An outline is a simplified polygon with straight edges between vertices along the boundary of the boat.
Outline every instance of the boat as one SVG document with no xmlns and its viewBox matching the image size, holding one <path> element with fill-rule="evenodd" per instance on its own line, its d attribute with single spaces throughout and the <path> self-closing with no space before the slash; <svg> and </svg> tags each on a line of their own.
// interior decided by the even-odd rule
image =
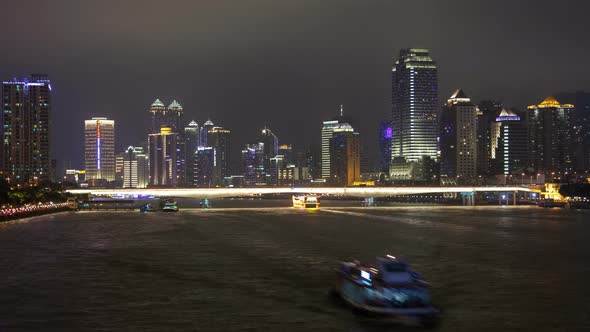
<svg viewBox="0 0 590 332">
<path fill-rule="evenodd" d="M 565 201 L 561 201 L 552 199 L 545 199 L 538 202 L 538 204 L 539 207 L 547 208 L 551 208 L 555 207 L 562 208 L 566 207 L 567 203 Z"/>
<path fill-rule="evenodd" d="M 293 207 L 297 208 L 314 209 L 318 209 L 320 204 L 319 197 L 315 195 L 293 195 L 292 197 Z"/>
<path fill-rule="evenodd" d="M 174 201 L 165 201 L 162 207 L 162 211 L 167 212 L 176 212 L 178 211 L 178 207 L 176 202 Z"/>
<path fill-rule="evenodd" d="M 392 318 L 396 321 L 417 323 L 426 326 L 434 326 L 438 322 L 439 310 L 432 303 L 429 290 L 429 284 L 421 279 L 420 274 L 412 270 L 406 262 L 391 255 L 383 257 L 377 257 L 375 265 L 365 265 L 357 261 L 349 262 L 341 262 L 337 271 L 337 283 L 332 293 L 356 310 L 364 313 Z"/>
<path fill-rule="evenodd" d="M 157 209 L 154 205 L 150 203 L 145 203 L 147 204 L 143 204 L 140 208 L 140 212 L 152 212 L 157 211 Z"/>
</svg>

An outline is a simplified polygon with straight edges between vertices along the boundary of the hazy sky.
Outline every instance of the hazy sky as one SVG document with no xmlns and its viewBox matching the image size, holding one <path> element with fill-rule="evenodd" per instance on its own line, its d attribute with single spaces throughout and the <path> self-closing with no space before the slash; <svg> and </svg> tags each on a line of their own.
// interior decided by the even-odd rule
<svg viewBox="0 0 590 332">
<path fill-rule="evenodd" d="M 95 116 L 105 116 L 116 120 L 118 149 L 144 141 L 149 121 L 148 107 L 156 97 L 168 104 L 174 98 L 184 104 L 187 122 L 194 118 L 201 125 L 209 116 L 214 123 L 232 130 L 233 155 L 236 159 L 243 144 L 253 139 L 264 125 L 269 126 L 283 143 L 319 145 L 321 121 L 338 114 L 340 104 L 344 104 L 344 112 L 355 119 L 366 150 L 372 157 L 376 154 L 378 121 L 390 115 L 390 70 L 400 48 L 411 47 L 429 48 L 439 67 L 441 102 L 460 86 L 475 100 L 495 98 L 515 108 L 541 101 L 546 95 L 561 91 L 590 90 L 590 43 L 588 39 L 590 8 L 586 1 L 441 1 L 297 0 L 285 1 L 107 0 L 94 1 L 68 0 L 4 1 L 0 7 L 0 77 L 4 79 L 36 72 L 49 73 L 54 90 L 52 150 L 61 167 L 62 160 L 72 160 L 74 167 L 83 167 L 83 120 Z"/>
</svg>

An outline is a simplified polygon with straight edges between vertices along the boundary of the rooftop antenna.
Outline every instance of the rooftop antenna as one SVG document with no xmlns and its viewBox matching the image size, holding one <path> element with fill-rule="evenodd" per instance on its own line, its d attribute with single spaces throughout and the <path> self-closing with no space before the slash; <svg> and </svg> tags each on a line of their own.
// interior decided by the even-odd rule
<svg viewBox="0 0 590 332">
<path fill-rule="evenodd" d="M 341 103 L 340 112 L 340 116 L 343 117 L 343 106 Z"/>
</svg>

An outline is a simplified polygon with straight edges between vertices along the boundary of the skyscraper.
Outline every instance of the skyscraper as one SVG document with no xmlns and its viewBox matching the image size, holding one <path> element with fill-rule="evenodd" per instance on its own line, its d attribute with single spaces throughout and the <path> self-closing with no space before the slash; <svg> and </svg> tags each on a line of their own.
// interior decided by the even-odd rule
<svg viewBox="0 0 590 332">
<path fill-rule="evenodd" d="M 200 146 L 195 153 L 194 162 L 194 174 L 193 185 L 197 187 L 209 187 L 214 186 L 213 180 L 214 174 L 214 170 L 216 166 L 216 152 L 215 148 L 211 147 L 206 147 Z"/>
<path fill-rule="evenodd" d="M 278 153 L 278 148 L 279 144 L 278 142 L 278 138 L 270 129 L 265 127 L 261 132 L 260 139 L 259 137 L 259 142 L 262 142 L 264 145 L 264 150 L 263 154 L 264 162 L 264 169 L 267 174 L 270 174 L 270 158 L 275 157 Z"/>
<path fill-rule="evenodd" d="M 550 172 L 571 172 L 572 168 L 572 131 L 571 114 L 574 109 L 574 105 L 568 104 L 561 104 L 551 96 L 546 98 L 543 102 L 537 105 L 530 105 L 527 110 L 529 130 L 530 148 L 530 157 L 532 165 L 537 172 L 545 172 L 546 174 Z"/>
<path fill-rule="evenodd" d="M 208 138 L 207 138 L 209 146 L 215 149 L 215 165 L 213 169 L 212 182 L 214 186 L 222 186 L 224 178 L 230 176 L 230 137 L 231 131 L 220 127 L 214 127 L 208 130 Z"/>
<path fill-rule="evenodd" d="M 176 151 L 178 137 L 177 133 L 174 133 L 170 127 L 161 127 L 159 134 L 150 134 L 148 137 L 149 150 L 148 151 L 150 163 L 150 185 L 157 186 L 176 186 L 177 182 L 177 149 Z"/>
<path fill-rule="evenodd" d="M 360 143 L 359 134 L 352 131 L 350 125 L 344 123 L 341 127 L 334 130 L 332 138 L 330 140 L 330 160 L 331 164 L 330 169 L 331 173 L 330 182 L 336 185 L 352 186 L 354 182 L 360 180 Z"/>
<path fill-rule="evenodd" d="M 391 157 L 392 140 L 393 132 L 391 124 L 391 121 L 383 121 L 380 123 L 379 138 L 380 159 L 379 166 L 379 172 L 389 172 L 391 161 L 392 155 Z"/>
<path fill-rule="evenodd" d="M 266 174 L 264 170 L 264 143 L 256 143 L 254 144 L 246 144 L 242 152 L 242 168 L 244 179 L 244 184 L 247 186 L 254 186 L 258 184 L 266 184 Z"/>
<path fill-rule="evenodd" d="M 151 133 L 159 133 L 161 127 L 170 127 L 174 133 L 179 133 L 182 128 L 183 108 L 175 99 L 167 108 L 158 98 L 151 104 L 150 111 L 152 119 L 152 124 Z"/>
<path fill-rule="evenodd" d="M 208 133 L 210 129 L 214 127 L 214 123 L 209 119 L 208 119 L 199 130 L 199 146 L 209 146 L 208 143 Z"/>
<path fill-rule="evenodd" d="M 50 179 L 51 170 L 50 155 L 50 130 L 49 126 L 51 107 L 51 84 L 47 76 L 34 74 L 29 78 L 4 82 L 2 84 L 2 113 L 0 117 L 0 136 L 2 140 L 2 146 L 0 150 L 0 174 L 4 173 L 3 177 L 14 183 L 33 182 Z"/>
<path fill-rule="evenodd" d="M 437 67 L 427 49 L 402 49 L 392 71 L 392 158 L 408 163 L 418 162 L 426 158 L 434 161 L 438 160 L 437 150 L 438 124 L 438 107 L 437 103 L 438 85 Z M 413 173 L 415 174 L 407 174 L 408 178 L 419 179 L 424 179 L 424 174 Z"/>
<path fill-rule="evenodd" d="M 347 119 L 343 116 L 343 105 L 341 105 L 340 110 L 340 116 L 328 121 L 323 121 L 323 124 L 321 134 L 321 178 L 328 180 L 330 178 L 331 174 L 330 168 L 331 164 L 330 159 L 330 140 L 333 135 L 334 129 L 339 128 L 343 125 L 345 125 L 351 128 L 351 131 L 353 131 L 352 126 Z"/>
<path fill-rule="evenodd" d="M 490 164 L 492 173 L 496 175 L 508 175 L 512 174 L 516 175 L 526 173 L 529 164 L 528 155 L 528 132 L 526 122 L 512 110 L 502 109 L 492 125 L 492 132 L 491 147 L 492 151 Z"/>
<path fill-rule="evenodd" d="M 457 89 L 449 99 L 441 114 L 440 123 L 440 148 L 441 152 L 440 163 L 440 172 L 441 178 L 450 179 L 452 180 L 456 178 L 457 182 L 465 184 L 472 183 L 477 176 L 477 106 L 471 102 L 470 98 L 461 89 Z"/>
<path fill-rule="evenodd" d="M 195 154 L 199 145 L 199 127 L 197 123 L 193 119 L 184 130 L 184 143 L 185 169 L 185 173 L 186 185 L 193 186 L 194 182 L 194 160 Z"/>
<path fill-rule="evenodd" d="M 109 120 L 103 117 L 95 117 L 90 120 L 85 120 L 85 160 L 86 180 L 101 180 L 110 182 L 115 180 L 115 124 L 114 120 Z"/>
<path fill-rule="evenodd" d="M 149 176 L 148 157 L 144 152 L 143 147 L 137 147 L 129 146 L 125 152 L 123 167 L 123 188 L 146 188 L 149 183 Z"/>
<path fill-rule="evenodd" d="M 492 137 L 492 132 L 491 132 L 493 124 L 496 123 L 496 118 L 503 108 L 502 103 L 498 101 L 486 100 L 480 102 L 478 106 L 477 127 L 477 169 L 478 175 L 486 176 L 494 173 L 491 169 L 491 164 L 490 164 L 493 152 L 495 154 L 491 147 Z"/>
</svg>

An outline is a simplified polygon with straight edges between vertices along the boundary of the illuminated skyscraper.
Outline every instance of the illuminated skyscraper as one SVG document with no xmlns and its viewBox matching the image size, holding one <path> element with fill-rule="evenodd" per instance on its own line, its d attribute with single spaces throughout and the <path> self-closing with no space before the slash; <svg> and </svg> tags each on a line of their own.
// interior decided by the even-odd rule
<svg viewBox="0 0 590 332">
<path fill-rule="evenodd" d="M 477 143 L 478 147 L 477 152 L 477 169 L 478 175 L 486 176 L 496 173 L 491 168 L 492 154 L 496 152 L 492 150 L 491 146 L 492 138 L 492 132 L 491 132 L 493 124 L 496 123 L 496 118 L 503 108 L 502 102 L 487 100 L 479 103 L 478 107 L 477 126 Z"/>
<path fill-rule="evenodd" d="M 264 169 L 267 174 L 270 174 L 270 158 L 275 157 L 278 153 L 278 138 L 270 129 L 265 127 L 261 132 L 260 139 L 259 137 L 259 142 L 262 142 L 264 145 L 264 150 L 263 154 L 264 162 Z"/>
<path fill-rule="evenodd" d="M 194 182 L 194 157 L 198 147 L 199 147 L 199 126 L 195 121 L 191 121 L 188 126 L 184 128 L 184 142 L 185 170 L 186 185 L 192 186 Z"/>
<path fill-rule="evenodd" d="M 51 106 L 51 87 L 49 78 L 44 75 L 33 75 L 29 78 L 3 82 L 1 91 L 2 103 L 0 118 L 0 136 L 2 144 L 0 150 L 0 175 L 14 183 L 33 182 L 50 179 L 51 169 L 49 136 L 50 138 L 49 125 Z"/>
<path fill-rule="evenodd" d="M 530 148 L 530 156 L 532 165 L 537 172 L 543 172 L 547 173 L 552 172 L 571 172 L 572 168 L 572 132 L 571 114 L 574 109 L 574 105 L 568 104 L 561 104 L 551 96 L 545 99 L 541 104 L 528 106 L 528 117 Z"/>
<path fill-rule="evenodd" d="M 222 186 L 224 178 L 230 176 L 230 143 L 230 137 L 231 131 L 220 127 L 214 127 L 208 130 L 208 142 L 209 146 L 215 149 L 215 165 L 213 169 L 212 182 L 214 186 Z"/>
<path fill-rule="evenodd" d="M 90 120 L 85 120 L 85 160 L 86 180 L 94 180 L 115 181 L 115 124 L 114 120 L 109 120 L 103 117 L 95 117 Z"/>
<path fill-rule="evenodd" d="M 323 121 L 321 136 L 321 177 L 327 180 L 330 178 L 331 174 L 330 168 L 331 166 L 330 158 L 331 160 L 330 151 L 330 140 L 333 135 L 334 129 L 339 128 L 343 125 L 345 125 L 351 128 L 351 131 L 354 131 L 351 125 L 347 119 L 343 115 L 343 107 L 341 104 L 340 111 L 340 116 L 331 120 L 327 121 Z"/>
<path fill-rule="evenodd" d="M 519 116 L 511 110 L 503 109 L 497 116 L 491 128 L 491 148 L 490 167 L 492 174 L 499 175 L 508 175 L 512 174 L 517 175 L 527 171 L 527 166 L 529 165 L 528 154 L 528 147 L 527 126 L 525 121 Z"/>
<path fill-rule="evenodd" d="M 391 161 L 391 157 L 392 139 L 393 133 L 391 123 L 391 121 L 384 121 L 380 123 L 379 141 L 380 155 L 379 172 L 389 172 Z"/>
<path fill-rule="evenodd" d="M 194 162 L 194 174 L 193 185 L 197 187 L 210 187 L 214 186 L 213 180 L 214 174 L 214 170 L 216 166 L 216 152 L 215 148 L 211 147 L 206 147 L 200 146 L 195 153 Z"/>
<path fill-rule="evenodd" d="M 182 124 L 183 112 L 183 107 L 175 100 L 167 107 L 158 99 L 156 99 L 150 108 L 150 111 L 152 119 L 152 124 L 151 133 L 159 133 L 161 127 L 170 127 L 174 133 L 178 133 L 183 128 Z"/>
<path fill-rule="evenodd" d="M 208 133 L 210 129 L 214 127 L 214 126 L 213 122 L 209 119 L 208 119 L 199 130 L 199 146 L 209 146 L 208 141 Z"/>
<path fill-rule="evenodd" d="M 130 146 L 125 152 L 123 168 L 123 188 L 146 188 L 149 183 L 149 176 L 148 157 L 144 152 L 143 147 L 136 147 Z"/>
<path fill-rule="evenodd" d="M 437 138 L 439 133 L 438 126 L 438 106 L 437 102 L 438 86 L 437 66 L 431 57 L 428 49 L 401 49 L 399 58 L 393 67 L 392 74 L 392 158 L 410 163 L 421 162 L 426 158 L 434 161 L 438 160 L 438 149 Z M 407 178 L 424 180 L 424 175 L 417 172 L 411 172 L 414 174 L 407 174 Z M 420 168 L 407 167 L 415 170 Z"/>
<path fill-rule="evenodd" d="M 330 172 L 331 170 L 330 182 L 336 185 L 352 186 L 354 182 L 360 180 L 360 143 L 359 134 L 354 132 L 349 124 L 343 124 L 338 128 L 334 129 L 332 138 L 330 140 Z"/>
<path fill-rule="evenodd" d="M 169 186 L 174 187 L 177 183 L 177 149 L 176 151 L 178 137 L 177 133 L 174 133 L 170 127 L 162 127 L 159 134 L 150 134 L 148 137 L 149 149 L 148 151 L 150 163 L 150 185 L 159 186 Z"/>
<path fill-rule="evenodd" d="M 267 184 L 266 173 L 264 170 L 264 143 L 256 143 L 254 144 L 246 144 L 242 152 L 242 167 L 244 179 L 244 184 L 247 186 L 254 186 L 258 184 Z"/>
<path fill-rule="evenodd" d="M 448 99 L 447 104 L 443 109 L 441 116 L 440 151 L 441 149 L 440 172 L 441 178 L 454 179 L 460 183 L 472 183 L 477 176 L 477 114 L 478 108 L 461 89 L 457 89 L 452 96 Z"/>
</svg>

